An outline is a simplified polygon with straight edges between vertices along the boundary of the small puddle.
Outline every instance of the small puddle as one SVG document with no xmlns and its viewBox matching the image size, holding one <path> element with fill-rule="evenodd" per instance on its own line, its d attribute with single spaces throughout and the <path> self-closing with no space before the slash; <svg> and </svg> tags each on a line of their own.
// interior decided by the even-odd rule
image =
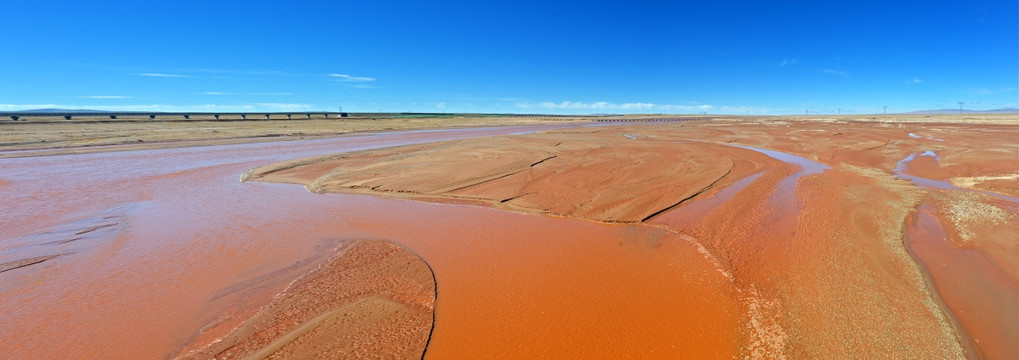
<svg viewBox="0 0 1019 360">
<path fill-rule="evenodd" d="M 925 139 L 937 141 L 942 142 L 945 141 L 942 139 L 930 137 L 926 137 L 922 136 L 912 133 L 908 133 L 907 136 L 911 137 L 909 138 L 920 139 Z"/>
</svg>

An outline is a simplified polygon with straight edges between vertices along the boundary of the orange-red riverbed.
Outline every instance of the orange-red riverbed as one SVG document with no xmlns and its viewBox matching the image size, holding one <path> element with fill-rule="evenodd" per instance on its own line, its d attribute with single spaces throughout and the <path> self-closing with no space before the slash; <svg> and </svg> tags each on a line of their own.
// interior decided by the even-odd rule
<svg viewBox="0 0 1019 360">
<path fill-rule="evenodd" d="M 435 277 L 434 325 L 424 355 L 433 358 L 634 357 L 657 358 L 948 357 L 1007 358 L 1016 347 L 1015 320 L 965 314 L 964 291 L 943 284 L 960 275 L 930 270 L 932 260 L 960 264 L 982 258 L 981 267 L 964 269 L 969 279 L 980 279 L 996 307 L 1015 302 L 1015 263 L 1006 253 L 1016 248 L 1015 185 L 1008 181 L 1019 165 L 1003 165 L 1019 153 L 992 133 L 1016 129 L 991 125 L 897 124 L 728 120 L 564 129 L 523 136 L 546 127 L 429 131 L 301 141 L 72 155 L 0 160 L 0 222 L 0 320 L 0 350 L 16 358 L 155 358 L 190 354 L 224 337 L 273 305 L 297 303 L 283 289 L 301 289 L 329 264 L 344 264 L 343 245 L 367 239 L 387 240 L 406 248 L 428 263 Z M 236 181 L 241 174 L 263 165 L 360 150 L 307 168 L 283 166 L 297 172 L 285 182 L 310 183 L 328 173 L 312 193 L 300 186 Z M 491 135 L 501 137 L 380 150 L 374 148 Z M 929 150 L 940 155 L 939 162 L 910 164 L 902 159 Z M 947 239 L 935 253 L 907 246 L 942 236 Z M 959 188 L 934 190 L 916 181 L 922 178 L 961 184 Z M 431 309 L 422 293 L 401 299 L 415 309 Z M 940 234 L 929 221 L 943 222 Z"/>
</svg>

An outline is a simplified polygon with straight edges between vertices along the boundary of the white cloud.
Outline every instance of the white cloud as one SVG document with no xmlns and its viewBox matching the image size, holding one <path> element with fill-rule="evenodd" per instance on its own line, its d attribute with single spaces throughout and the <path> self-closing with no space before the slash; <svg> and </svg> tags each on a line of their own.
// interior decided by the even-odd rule
<svg viewBox="0 0 1019 360">
<path fill-rule="evenodd" d="M 798 60 L 794 58 L 792 59 L 784 59 L 780 62 L 779 63 L 780 66 L 784 66 L 796 64 L 798 61 Z"/>
<path fill-rule="evenodd" d="M 289 96 L 293 93 L 285 92 L 263 92 L 241 93 L 220 92 L 212 91 L 202 92 L 201 95 L 214 95 L 218 96 L 223 95 L 238 95 L 261 96 Z"/>
<path fill-rule="evenodd" d="M 554 110 L 570 110 L 603 111 L 642 112 L 656 111 L 675 112 L 704 112 L 713 110 L 715 107 L 711 105 L 683 105 L 661 104 L 639 102 L 625 103 L 595 102 L 585 102 L 563 101 L 562 102 L 520 103 L 515 104 L 519 108 L 530 109 L 534 108 Z"/>
<path fill-rule="evenodd" d="M 94 95 L 92 96 L 81 96 L 78 98 L 87 99 L 131 99 L 135 97 L 130 96 L 108 95 Z"/>
<path fill-rule="evenodd" d="M 444 102 L 439 102 L 435 104 L 435 107 L 440 108 L 444 108 L 446 107 L 446 103 Z"/>
<path fill-rule="evenodd" d="M 906 80 L 905 83 L 910 84 L 920 84 L 924 81 L 918 78 L 914 78 L 910 80 Z"/>
<path fill-rule="evenodd" d="M 822 70 L 822 73 L 836 75 L 844 78 L 848 78 L 851 76 L 848 72 L 840 70 L 830 69 L 826 69 Z"/>
<path fill-rule="evenodd" d="M 345 74 L 338 74 L 334 73 L 328 76 L 333 77 L 338 81 L 351 82 L 371 82 L 376 80 L 375 78 L 369 77 L 353 76 Z"/>
<path fill-rule="evenodd" d="M 150 77 L 154 77 L 175 78 L 185 78 L 192 77 L 189 75 L 178 74 L 158 73 L 137 73 L 133 75 Z"/>
<path fill-rule="evenodd" d="M 650 103 L 642 102 L 622 103 L 600 102 L 584 102 L 564 101 L 562 102 L 541 102 L 535 103 L 521 102 L 514 105 L 518 108 L 536 111 L 546 111 L 555 112 L 566 111 L 595 113 L 599 112 L 612 113 L 684 113 L 688 114 L 701 113 L 724 114 L 771 114 L 771 109 L 746 106 L 719 106 L 695 103 L 683 105 Z"/>
</svg>

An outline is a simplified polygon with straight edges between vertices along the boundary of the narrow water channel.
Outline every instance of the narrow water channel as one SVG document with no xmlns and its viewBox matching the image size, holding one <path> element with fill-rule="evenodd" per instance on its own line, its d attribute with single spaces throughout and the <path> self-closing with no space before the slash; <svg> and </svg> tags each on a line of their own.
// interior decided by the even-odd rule
<svg viewBox="0 0 1019 360">
<path fill-rule="evenodd" d="M 907 243 L 912 253 L 926 268 L 936 289 L 941 295 L 943 301 L 963 329 L 973 349 L 981 358 L 994 359 L 1019 358 L 1019 349 L 1014 342 L 1019 336 L 1019 284 L 1004 273 L 982 252 L 975 249 L 953 246 L 949 233 L 945 231 L 944 216 L 938 216 L 928 200 L 921 204 L 907 223 Z M 969 192 L 992 196 L 1013 205 L 1019 205 L 1019 198 L 985 191 L 964 189 L 955 186 L 949 182 L 925 178 L 908 174 L 907 169 L 910 163 L 920 157 L 933 157 L 937 162 L 941 159 L 935 152 L 929 150 L 919 153 L 913 153 L 899 161 L 893 172 L 899 177 L 931 191 Z"/>
</svg>

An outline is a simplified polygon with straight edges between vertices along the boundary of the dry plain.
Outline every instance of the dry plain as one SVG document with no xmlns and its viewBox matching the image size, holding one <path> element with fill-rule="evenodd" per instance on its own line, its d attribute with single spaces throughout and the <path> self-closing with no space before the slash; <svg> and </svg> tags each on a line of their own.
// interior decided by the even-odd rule
<svg viewBox="0 0 1019 360">
<path fill-rule="evenodd" d="M 255 215 L 242 206 L 215 206 L 217 212 L 235 212 L 282 233 L 309 228 L 342 240 L 291 256 L 304 262 L 269 261 L 266 254 L 243 254 L 218 244 L 226 262 L 232 256 L 264 267 L 213 281 L 183 284 L 215 294 L 191 320 L 163 319 L 174 342 L 162 356 L 197 357 L 287 356 L 318 348 L 352 355 L 389 353 L 401 357 L 527 357 L 848 358 L 1016 358 L 1019 345 L 1019 202 L 1019 119 L 1015 115 L 719 118 L 667 117 L 674 121 L 636 122 L 665 116 L 629 117 L 614 123 L 592 123 L 590 119 L 450 119 L 326 120 L 215 123 L 0 123 L 0 158 L 105 151 L 124 151 L 260 141 L 285 133 L 287 137 L 331 137 L 343 132 L 497 125 L 551 126 L 494 136 L 330 152 L 235 168 L 244 183 L 236 184 L 257 202 L 266 182 L 300 184 L 315 193 L 303 201 L 273 203 L 279 215 Z M 33 272 L 45 272 L 47 266 L 74 266 L 72 255 L 51 259 L 6 245 L 1 276 L 10 278 L 3 294 L 33 297 Z M 296 215 L 289 205 L 328 210 L 317 202 L 361 203 L 379 209 L 357 221 Z M 229 238 L 261 233 L 210 220 Z M 145 308 L 161 302 L 144 291 L 123 306 Z M 0 347 L 23 350 L 31 334 L 0 341 Z M 197 267 L 173 278 L 195 278 L 203 270 Z M 0 173 L 0 189 L 18 186 Z M 34 226 L 21 224 L 15 230 L 30 234 Z"/>
</svg>

